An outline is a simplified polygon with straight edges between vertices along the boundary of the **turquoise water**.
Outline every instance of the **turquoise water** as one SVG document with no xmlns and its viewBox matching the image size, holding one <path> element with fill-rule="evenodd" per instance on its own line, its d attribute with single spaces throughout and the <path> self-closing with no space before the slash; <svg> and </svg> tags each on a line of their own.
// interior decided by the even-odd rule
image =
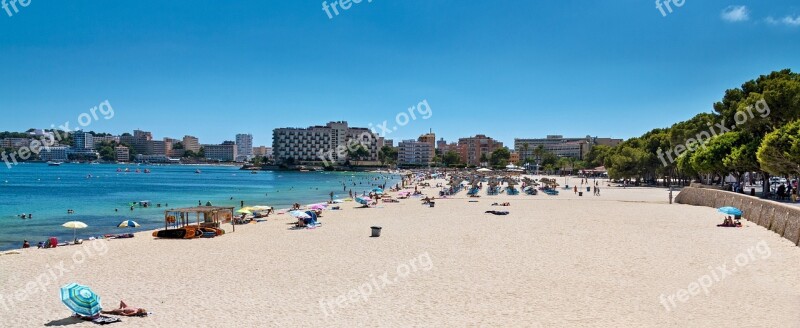
<svg viewBox="0 0 800 328">
<path fill-rule="evenodd" d="M 29 240 L 33 246 L 51 235 L 61 240 L 72 240 L 72 230 L 60 227 L 64 222 L 76 220 L 86 223 L 89 228 L 77 230 L 78 238 L 153 229 L 163 226 L 163 212 L 168 204 L 169 208 L 197 206 L 199 202 L 210 202 L 214 205 L 239 207 L 242 200 L 246 205 L 269 205 L 277 209 L 290 207 L 295 202 L 306 204 L 328 200 L 333 190 L 336 198 L 347 198 L 349 190 L 360 193 L 385 183 L 389 186 L 399 183 L 399 176 L 369 173 L 321 172 L 262 172 L 251 174 L 236 167 L 216 166 L 157 166 L 66 164 L 56 167 L 37 163 L 17 165 L 11 168 L 0 167 L 0 250 L 20 248 L 23 240 Z M 115 228 L 119 223 L 129 219 L 137 221 L 142 227 L 134 229 Z M 151 201 L 152 207 L 130 209 L 130 202 Z M 32 214 L 32 220 L 18 218 L 21 213 Z M 142 171 L 149 169 L 151 173 L 135 173 L 136 168 Z M 127 167 L 131 172 L 116 172 Z M 343 184 L 347 184 L 348 191 L 343 191 Z M 74 210 L 74 214 L 67 214 L 68 209 Z M 202 173 L 196 174 L 198 168 Z"/>
</svg>

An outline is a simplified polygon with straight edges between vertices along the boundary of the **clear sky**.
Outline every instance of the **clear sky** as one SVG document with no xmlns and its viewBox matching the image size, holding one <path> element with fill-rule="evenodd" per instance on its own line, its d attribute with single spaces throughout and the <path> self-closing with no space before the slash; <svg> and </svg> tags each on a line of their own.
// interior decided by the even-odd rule
<svg viewBox="0 0 800 328">
<path fill-rule="evenodd" d="M 447 140 L 483 133 L 510 144 L 515 137 L 539 137 L 549 134 L 627 138 L 706 112 L 727 90 L 759 75 L 785 68 L 800 70 L 800 4 L 795 0 L 689 0 L 663 15 L 651 0 L 588 1 L 584 0 L 535 1 L 365 0 L 329 17 L 318 0 L 248 1 L 173 0 L 169 1 L 58 1 L 30 0 L 27 6 L 16 5 L 19 12 L 0 10 L 0 130 L 18 131 L 76 122 L 80 114 L 108 99 L 115 117 L 92 122 L 86 129 L 120 134 L 138 128 L 152 131 L 156 138 L 196 135 L 206 144 L 232 140 L 237 132 L 253 133 L 256 145 L 270 145 L 273 127 L 305 127 L 341 119 L 359 127 L 389 121 L 390 128 L 398 114 L 426 99 L 434 115 L 425 121 L 419 117 L 386 137 L 396 139 L 413 138 L 431 128 Z"/>
</svg>

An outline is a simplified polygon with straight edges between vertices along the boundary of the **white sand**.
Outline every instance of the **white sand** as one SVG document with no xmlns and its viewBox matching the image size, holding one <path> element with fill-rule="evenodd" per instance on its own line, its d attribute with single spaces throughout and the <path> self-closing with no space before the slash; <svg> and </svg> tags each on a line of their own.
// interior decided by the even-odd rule
<svg viewBox="0 0 800 328">
<path fill-rule="evenodd" d="M 288 231 L 289 216 L 271 217 L 269 222 L 237 227 L 237 232 L 213 239 L 191 240 L 155 240 L 145 233 L 133 239 L 103 241 L 49 250 L 25 250 L 22 254 L 0 256 L 0 327 L 36 327 L 47 325 L 95 326 L 89 323 L 74 324 L 59 298 L 58 287 L 72 281 L 90 286 L 103 297 L 104 308 L 114 308 L 120 299 L 155 313 L 147 318 L 126 318 L 110 327 L 336 327 L 479 326 L 508 327 L 797 327 L 800 322 L 800 248 L 749 221 L 744 228 L 716 228 L 722 217 L 709 208 L 667 204 L 667 193 L 664 189 L 603 188 L 601 197 L 579 197 L 562 189 L 561 196 L 482 196 L 476 204 L 463 197 L 437 201 L 435 208 L 423 207 L 416 198 L 374 209 L 355 209 L 353 203 L 345 203 L 342 211 L 326 211 L 321 229 Z M 41 290 L 34 285 L 38 275 L 54 272 L 56 279 Z M 384 227 L 381 238 L 368 238 L 372 224 Z M 507 217 L 483 214 L 491 209 L 512 211 Z M 509 201 L 512 207 L 494 208 L 490 203 Z M 62 260 L 68 272 L 53 270 Z M 383 286 L 381 275 L 393 283 Z M 708 285 L 706 296 L 698 282 Z M 716 267 L 736 272 L 726 274 Z M 337 305 L 339 295 L 345 300 Z"/>
</svg>

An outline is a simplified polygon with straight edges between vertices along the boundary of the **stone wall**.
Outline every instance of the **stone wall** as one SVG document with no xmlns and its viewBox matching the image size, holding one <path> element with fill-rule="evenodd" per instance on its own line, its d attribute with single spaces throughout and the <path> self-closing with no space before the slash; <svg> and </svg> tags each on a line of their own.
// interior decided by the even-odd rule
<svg viewBox="0 0 800 328">
<path fill-rule="evenodd" d="M 717 208 L 725 206 L 737 207 L 743 211 L 742 218 L 759 225 L 782 236 L 800 247 L 800 207 L 796 207 L 761 199 L 747 195 L 705 188 L 686 187 L 675 198 L 676 203 Z"/>
</svg>

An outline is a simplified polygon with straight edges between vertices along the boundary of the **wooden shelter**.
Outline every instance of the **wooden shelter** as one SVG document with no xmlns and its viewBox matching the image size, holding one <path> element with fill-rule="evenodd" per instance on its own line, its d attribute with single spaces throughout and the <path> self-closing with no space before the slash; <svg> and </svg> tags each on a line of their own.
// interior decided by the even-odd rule
<svg viewBox="0 0 800 328">
<path fill-rule="evenodd" d="M 193 225 L 204 228 L 220 228 L 221 222 L 231 222 L 235 232 L 235 225 L 233 220 L 234 211 L 234 207 L 202 206 L 197 207 L 170 209 L 165 211 L 165 229 L 169 229 L 171 225 L 175 229 L 186 226 Z"/>
</svg>

